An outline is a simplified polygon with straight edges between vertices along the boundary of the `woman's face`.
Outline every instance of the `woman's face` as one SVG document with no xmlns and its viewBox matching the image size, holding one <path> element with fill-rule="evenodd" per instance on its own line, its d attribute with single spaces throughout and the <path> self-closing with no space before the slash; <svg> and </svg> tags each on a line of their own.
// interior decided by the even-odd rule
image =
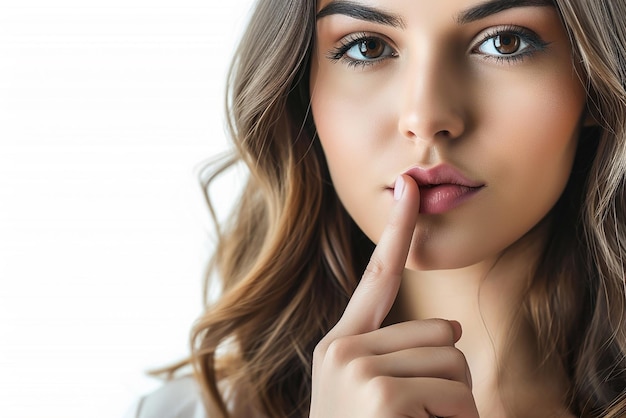
<svg viewBox="0 0 626 418">
<path fill-rule="evenodd" d="M 585 102 L 585 91 L 575 71 L 567 34 L 551 1 L 531 0 L 361 0 L 345 1 L 319 0 L 316 41 L 311 70 L 311 94 L 314 119 L 336 191 L 347 211 L 374 242 L 378 241 L 393 203 L 393 185 L 397 176 L 406 172 L 420 183 L 420 211 L 407 267 L 414 269 L 442 269 L 463 267 L 493 258 L 522 237 L 548 213 L 562 193 L 570 174 Z"/>
</svg>

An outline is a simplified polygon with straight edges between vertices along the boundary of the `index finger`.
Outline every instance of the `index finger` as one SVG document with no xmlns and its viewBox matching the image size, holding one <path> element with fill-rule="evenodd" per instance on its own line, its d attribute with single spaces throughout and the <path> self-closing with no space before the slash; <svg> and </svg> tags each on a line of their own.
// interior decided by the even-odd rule
<svg viewBox="0 0 626 418">
<path fill-rule="evenodd" d="M 389 312 L 396 298 L 407 258 L 419 211 L 419 188 L 413 179 L 407 175 L 401 175 L 396 182 L 396 189 L 403 188 L 401 195 L 395 203 L 386 226 L 372 255 L 365 271 L 342 316 L 333 330 L 334 337 L 360 334 L 378 329 Z"/>
</svg>

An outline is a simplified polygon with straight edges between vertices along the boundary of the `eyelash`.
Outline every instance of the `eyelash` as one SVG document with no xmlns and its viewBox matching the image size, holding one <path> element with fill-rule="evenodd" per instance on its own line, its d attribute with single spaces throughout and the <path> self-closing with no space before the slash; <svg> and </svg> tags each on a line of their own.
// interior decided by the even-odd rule
<svg viewBox="0 0 626 418">
<path fill-rule="evenodd" d="M 350 67 L 365 67 L 377 64 L 389 58 L 393 58 L 397 56 L 397 53 L 392 53 L 395 55 L 384 57 L 379 59 L 365 60 L 356 60 L 351 58 L 346 55 L 349 50 L 360 43 L 372 40 L 383 43 L 385 46 L 389 46 L 389 43 L 379 36 L 373 35 L 369 35 L 364 32 L 359 33 L 354 33 L 341 40 L 339 46 L 330 50 L 327 57 L 333 61 L 343 61 Z"/>
<path fill-rule="evenodd" d="M 526 58 L 531 56 L 538 52 L 545 50 L 549 43 L 544 41 L 534 32 L 521 27 L 510 25 L 499 27 L 490 30 L 484 34 L 471 50 L 473 52 L 479 55 L 478 48 L 489 40 L 505 34 L 517 36 L 522 41 L 529 45 L 527 51 L 523 51 L 514 55 L 504 55 L 498 56 L 496 55 L 482 54 L 482 58 L 488 60 L 492 59 L 499 63 L 505 62 L 511 64 L 522 61 Z"/>
<path fill-rule="evenodd" d="M 522 61 L 526 58 L 536 53 L 545 49 L 549 43 L 545 42 L 535 33 L 527 29 L 521 27 L 510 25 L 495 28 L 490 30 L 484 34 L 470 51 L 482 56 L 482 58 L 487 60 L 492 59 L 499 63 L 505 62 L 511 64 Z M 333 61 L 343 61 L 350 67 L 365 67 L 378 64 L 388 59 L 397 57 L 397 53 L 394 50 L 393 55 L 383 57 L 379 59 L 363 60 L 357 60 L 349 57 L 345 54 L 352 48 L 361 43 L 373 40 L 378 42 L 382 42 L 386 47 L 390 44 L 378 35 L 369 35 L 364 32 L 351 34 L 341 40 L 339 46 L 329 51 L 328 58 Z M 499 56 L 479 53 L 478 48 L 488 41 L 504 34 L 517 36 L 522 41 L 529 45 L 528 50 L 514 55 L 505 55 Z"/>
</svg>

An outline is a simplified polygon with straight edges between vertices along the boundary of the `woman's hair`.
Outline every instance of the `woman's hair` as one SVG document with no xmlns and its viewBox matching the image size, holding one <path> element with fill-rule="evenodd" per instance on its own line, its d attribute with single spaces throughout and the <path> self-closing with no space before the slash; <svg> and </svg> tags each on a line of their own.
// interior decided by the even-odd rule
<svg viewBox="0 0 626 418">
<path fill-rule="evenodd" d="M 315 1 L 263 0 L 258 2 L 235 56 L 230 74 L 226 107 L 230 133 L 235 145 L 235 157 L 226 163 L 242 162 L 251 173 L 228 224 L 221 231 L 212 265 L 214 276 L 221 280 L 221 296 L 197 322 L 192 332 L 192 359 L 200 382 L 213 409 L 228 417 L 227 404 L 219 389 L 231 393 L 231 402 L 253 406 L 268 417 L 302 417 L 308 415 L 311 386 L 311 355 L 316 344 L 338 320 L 371 253 L 372 245 L 355 226 L 335 195 L 309 113 L 308 71 L 313 45 L 316 9 Z M 221 172 L 225 166 L 218 166 L 214 172 Z"/>
<path fill-rule="evenodd" d="M 583 129 L 580 139 L 575 163 L 568 186 L 556 206 L 548 246 L 534 276 L 525 305 L 529 319 L 534 327 L 540 347 L 546 358 L 553 357 L 559 361 L 570 379 L 569 397 L 571 411 L 582 417 L 623 417 L 626 413 L 626 255 L 626 2 L 611 0 L 554 0 L 571 39 L 574 61 L 582 79 L 587 83 L 588 114 L 595 119 L 597 126 Z"/>
<path fill-rule="evenodd" d="M 230 73 L 226 109 L 235 153 L 227 160 L 210 166 L 207 184 L 230 165 L 243 163 L 250 174 L 229 221 L 220 228 L 216 251 L 208 272 L 205 293 L 210 287 L 209 280 L 219 279 L 221 296 L 210 303 L 193 328 L 191 361 L 212 416 L 229 416 L 229 411 L 245 406 L 267 417 L 303 417 L 308 415 L 311 389 L 311 363 L 314 346 L 339 319 L 374 247 L 347 214 L 335 194 L 309 110 L 309 66 L 314 44 L 316 5 L 312 0 L 259 0 L 237 51 Z M 570 182 L 554 210 L 551 236 L 526 296 L 524 316 L 533 325 L 544 357 L 558 360 L 570 379 L 569 398 L 571 411 L 583 417 L 617 417 L 626 415 L 625 237 L 626 108 L 626 2 L 610 0 L 554 0 L 572 40 L 574 64 L 588 87 L 588 107 L 598 126 L 583 129 Z"/>
</svg>

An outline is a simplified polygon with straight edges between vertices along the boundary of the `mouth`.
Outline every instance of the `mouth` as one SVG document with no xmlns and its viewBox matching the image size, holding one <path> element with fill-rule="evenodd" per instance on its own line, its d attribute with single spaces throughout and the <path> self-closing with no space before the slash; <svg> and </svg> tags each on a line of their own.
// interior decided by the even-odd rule
<svg viewBox="0 0 626 418">
<path fill-rule="evenodd" d="M 478 193 L 484 186 L 476 187 L 471 187 L 454 184 L 440 184 L 436 185 L 428 185 L 420 188 L 420 208 L 419 212 L 423 214 L 438 214 L 447 212 L 457 207 Z"/>
<path fill-rule="evenodd" d="M 481 191 L 486 185 L 478 181 L 469 179 L 453 166 L 443 164 L 429 169 L 417 167 L 407 170 L 404 174 L 408 175 L 416 181 L 420 191 L 420 207 L 419 212 L 423 214 L 438 214 L 447 212 L 457 207 Z M 393 185 L 389 188 L 393 191 Z"/>
</svg>

